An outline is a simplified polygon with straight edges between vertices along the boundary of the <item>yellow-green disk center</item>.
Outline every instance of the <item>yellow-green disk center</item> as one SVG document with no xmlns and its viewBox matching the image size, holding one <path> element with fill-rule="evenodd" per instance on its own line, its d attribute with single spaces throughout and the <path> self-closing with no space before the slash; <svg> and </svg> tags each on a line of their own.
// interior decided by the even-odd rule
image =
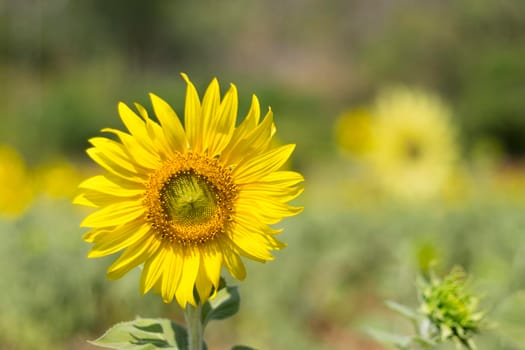
<svg viewBox="0 0 525 350">
<path fill-rule="evenodd" d="M 216 159 L 188 152 L 183 154 L 176 154 L 150 175 L 149 180 L 146 185 L 147 190 L 144 199 L 147 220 L 160 239 L 164 241 L 185 245 L 200 245 L 227 231 L 228 226 L 232 219 L 234 202 L 238 195 L 238 191 L 229 170 L 224 168 Z"/>
<path fill-rule="evenodd" d="M 181 225 L 189 225 L 202 224 L 211 219 L 214 215 L 217 207 L 216 196 L 216 190 L 205 177 L 191 172 L 184 172 L 173 176 L 165 183 L 161 193 L 161 201 L 165 213 L 169 215 L 174 222 Z"/>
</svg>

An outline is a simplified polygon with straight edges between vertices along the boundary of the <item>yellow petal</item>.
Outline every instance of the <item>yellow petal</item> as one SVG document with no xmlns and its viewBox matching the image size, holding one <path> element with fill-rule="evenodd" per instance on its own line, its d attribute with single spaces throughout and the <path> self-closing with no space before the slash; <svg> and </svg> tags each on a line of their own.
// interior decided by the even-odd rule
<svg viewBox="0 0 525 350">
<path fill-rule="evenodd" d="M 184 118 L 184 122 L 186 130 L 188 141 L 191 148 L 199 146 L 199 141 L 202 137 L 201 114 L 201 107 L 199 97 L 197 92 L 194 86 L 191 82 L 186 74 L 182 73 L 181 75 L 187 84 Z"/>
<path fill-rule="evenodd" d="M 204 303 L 208 300 L 211 294 L 212 290 L 212 286 L 213 286 L 211 282 L 208 278 L 205 271 L 202 262 L 202 260 L 200 266 L 197 276 L 195 284 L 196 289 L 199 296 L 199 303 L 203 304 Z"/>
<path fill-rule="evenodd" d="M 96 204 L 91 200 L 87 198 L 85 193 L 81 193 L 74 198 L 72 202 L 73 204 L 91 207 L 97 208 L 100 206 Z"/>
<path fill-rule="evenodd" d="M 262 222 L 268 225 L 271 225 L 277 223 L 282 220 L 282 218 L 296 215 L 302 211 L 303 207 L 295 207 L 269 199 L 262 203 L 259 200 L 247 199 L 245 200 L 239 201 L 236 207 L 237 213 L 236 217 L 246 216 L 249 217 L 255 217 Z"/>
<path fill-rule="evenodd" d="M 157 251 L 154 255 L 145 262 L 141 276 L 140 286 L 142 294 L 146 294 L 157 282 L 162 275 L 163 269 L 163 265 L 167 262 L 166 256 L 170 248 L 164 243 Z"/>
<path fill-rule="evenodd" d="M 120 102 L 118 105 L 118 111 L 121 118 L 126 127 L 134 138 L 138 140 L 146 149 L 151 149 L 150 146 L 152 146 L 148 143 L 149 137 L 144 121 L 138 116 L 124 103 Z"/>
<path fill-rule="evenodd" d="M 258 227 L 248 220 L 240 219 L 238 223 L 239 232 L 243 233 L 247 238 L 252 237 L 262 245 L 266 246 L 267 249 L 272 250 L 279 250 L 285 248 L 287 245 L 276 238 L 274 235 L 276 232 L 280 232 L 282 230 L 274 230 L 265 226 Z M 266 233 L 270 232 L 270 234 Z"/>
<path fill-rule="evenodd" d="M 131 221 L 145 214 L 145 209 L 140 201 L 125 201 L 123 202 L 115 203 L 107 206 L 91 214 L 84 219 L 81 224 L 82 227 L 102 227 L 117 226 Z"/>
<path fill-rule="evenodd" d="M 89 231 L 82 236 L 82 239 L 87 242 L 92 243 L 96 240 L 98 236 L 104 235 L 110 232 L 111 232 L 111 230 L 105 229 L 96 228 Z"/>
<path fill-rule="evenodd" d="M 215 288 L 217 289 L 219 285 L 221 269 L 222 265 L 222 254 L 218 246 L 214 244 L 211 244 L 202 250 L 202 260 L 201 264 L 208 278 L 212 283 Z"/>
<path fill-rule="evenodd" d="M 153 255 L 160 246 L 160 242 L 155 235 L 146 235 L 140 240 L 125 250 L 120 256 L 107 270 L 107 277 L 111 280 L 117 279 L 121 277 L 132 269 L 143 263 L 147 259 Z"/>
<path fill-rule="evenodd" d="M 122 175 L 117 175 L 111 172 L 107 172 L 103 174 L 108 180 L 119 185 L 124 188 L 135 189 L 144 189 L 147 180 L 150 172 L 146 172 L 137 176 L 133 175 L 134 176 L 133 180 L 128 179 L 121 176 Z"/>
<path fill-rule="evenodd" d="M 186 136 L 179 118 L 176 113 L 169 104 L 159 97 L 152 93 L 150 93 L 150 97 L 155 113 L 161 124 L 168 144 L 169 144 L 172 151 L 183 152 L 187 149 L 187 145 Z"/>
<path fill-rule="evenodd" d="M 76 204 L 80 202 L 81 205 L 85 205 L 93 207 L 100 208 L 120 202 L 123 200 L 130 201 L 135 201 L 139 200 L 140 196 L 128 197 L 119 197 L 109 194 L 101 192 L 85 189 L 83 193 L 74 199 Z"/>
<path fill-rule="evenodd" d="M 149 117 L 147 110 L 143 106 L 138 103 L 135 103 L 135 107 L 136 107 L 140 114 L 144 119 L 146 123 L 146 127 L 148 134 L 160 157 L 163 160 L 169 157 L 172 153 L 170 146 L 167 141 L 163 131 L 160 125 L 151 119 Z"/>
<path fill-rule="evenodd" d="M 265 151 L 271 142 L 273 121 L 273 115 L 270 110 L 263 120 L 263 122 L 255 128 L 248 131 L 249 132 L 238 139 L 234 139 L 235 135 L 234 136 L 226 148 L 221 156 L 226 164 L 236 164 L 243 160 L 251 157 L 255 154 L 259 154 Z"/>
<path fill-rule="evenodd" d="M 260 106 L 257 97 L 253 95 L 250 109 L 247 115 L 238 127 L 234 129 L 231 140 L 222 152 L 221 156 L 227 164 L 231 163 L 229 160 L 231 153 L 239 146 L 245 143 L 241 141 L 244 141 L 250 133 L 254 130 L 258 123 L 260 116 Z"/>
<path fill-rule="evenodd" d="M 124 148 L 122 144 L 104 137 L 95 137 L 88 140 L 95 148 L 99 152 L 110 159 L 124 169 L 132 173 L 136 173 L 141 168 L 140 164 L 135 163 L 128 153 Z"/>
<path fill-rule="evenodd" d="M 214 78 L 208 87 L 203 98 L 202 107 L 202 117 L 190 119 L 196 124 L 194 126 L 196 135 L 201 135 L 200 137 L 196 138 L 194 143 L 191 148 L 197 152 L 208 149 L 210 141 L 213 136 L 213 129 L 214 121 L 217 117 L 217 113 L 220 105 L 220 90 L 218 82 L 216 78 Z"/>
<path fill-rule="evenodd" d="M 232 136 L 237 117 L 238 105 L 238 100 L 237 91 L 235 85 L 231 83 L 231 86 L 220 105 L 216 115 L 210 120 L 209 129 L 209 138 L 208 151 L 209 155 L 214 156 L 220 154 L 229 142 Z"/>
<path fill-rule="evenodd" d="M 244 139 L 248 135 L 255 129 L 259 122 L 260 116 L 260 105 L 257 97 L 253 94 L 250 109 L 246 116 L 238 127 L 234 130 L 234 134 L 232 135 L 232 139 L 228 147 L 233 146 L 240 140 Z"/>
<path fill-rule="evenodd" d="M 160 163 L 160 157 L 153 144 L 150 139 L 138 139 L 122 131 L 110 128 L 103 128 L 102 132 L 109 132 L 118 136 L 124 146 L 129 157 L 133 159 L 135 164 L 139 164 L 150 169 L 157 169 Z"/>
<path fill-rule="evenodd" d="M 245 227 L 241 224 L 237 224 L 231 233 L 232 240 L 242 251 L 247 253 L 255 258 L 260 261 L 268 261 L 274 259 L 273 255 L 268 251 L 272 249 L 266 240 L 262 237 L 260 233 L 252 229 Z"/>
<path fill-rule="evenodd" d="M 182 253 L 179 249 L 176 249 L 171 243 L 165 257 L 165 261 L 163 264 L 163 272 L 161 284 L 161 293 L 164 303 L 171 303 L 176 292 L 183 271 L 184 265 L 184 261 Z"/>
<path fill-rule="evenodd" d="M 257 182 L 258 183 L 254 183 L 243 185 L 241 193 L 243 198 L 259 200 L 261 198 L 270 198 L 277 201 L 282 202 L 287 202 L 292 200 L 298 196 L 304 191 L 304 187 L 301 185 L 297 185 L 293 187 L 282 187 L 277 185 L 261 183 Z"/>
<path fill-rule="evenodd" d="M 233 249 L 229 248 L 231 243 L 227 242 L 222 242 L 221 244 L 223 248 L 224 260 L 225 265 L 228 270 L 233 277 L 241 281 L 245 279 L 246 275 L 246 270 L 244 264 L 237 253 Z"/>
<path fill-rule="evenodd" d="M 138 111 L 140 115 L 145 121 L 150 120 L 149 115 L 145 107 L 140 104 L 136 102 L 135 101 L 134 105 L 137 110 Z"/>
<path fill-rule="evenodd" d="M 98 175 L 87 179 L 77 187 L 105 193 L 115 196 L 122 197 L 132 197 L 140 195 L 144 193 L 145 189 L 141 189 L 139 188 L 135 189 L 125 188 L 118 185 L 111 181 L 106 177 L 102 175 Z"/>
<path fill-rule="evenodd" d="M 187 248 L 184 252 L 184 257 L 183 255 L 184 263 L 182 273 L 176 293 L 176 298 L 179 304 L 183 308 L 185 308 L 188 301 L 191 305 L 196 306 L 196 303 L 194 298 L 193 291 L 195 284 L 196 278 L 199 270 L 200 260 L 200 255 L 198 249 Z"/>
<path fill-rule="evenodd" d="M 260 116 L 260 104 L 258 99 L 256 95 L 252 95 L 252 100 L 250 108 L 248 113 L 243 121 L 240 125 L 238 129 L 239 134 L 247 134 L 257 126 L 259 122 Z"/>
<path fill-rule="evenodd" d="M 130 171 L 126 169 L 131 166 L 128 161 L 124 162 L 121 160 L 117 160 L 117 161 L 106 154 L 95 148 L 89 148 L 86 152 L 93 160 L 106 170 L 112 174 L 120 178 L 133 182 L 139 183 L 143 183 L 145 179 L 143 174 L 142 175 L 136 171 Z"/>
<path fill-rule="evenodd" d="M 112 231 L 109 231 L 102 235 L 98 235 L 94 245 L 88 254 L 89 258 L 101 257 L 115 253 L 135 243 L 150 232 L 151 228 L 150 224 L 141 224 L 133 221 L 132 223 L 126 224 L 116 228 Z"/>
<path fill-rule="evenodd" d="M 249 160 L 237 166 L 233 172 L 237 182 L 239 184 L 251 182 L 263 177 L 278 169 L 287 161 L 294 149 L 296 145 L 290 144 L 275 148 Z"/>
<path fill-rule="evenodd" d="M 266 183 L 278 186 L 285 187 L 289 187 L 297 184 L 304 181 L 304 177 L 300 173 L 292 171 L 277 171 L 268 175 L 263 178 L 259 179 L 259 182 Z"/>
</svg>

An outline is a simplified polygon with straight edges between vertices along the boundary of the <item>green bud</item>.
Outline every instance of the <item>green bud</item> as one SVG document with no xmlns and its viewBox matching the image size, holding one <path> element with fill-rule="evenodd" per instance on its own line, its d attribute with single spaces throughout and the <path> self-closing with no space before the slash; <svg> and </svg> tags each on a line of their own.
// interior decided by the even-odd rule
<svg viewBox="0 0 525 350">
<path fill-rule="evenodd" d="M 457 342 L 469 349 L 474 349 L 475 347 L 471 338 L 475 334 L 479 332 L 483 325 L 484 317 L 484 313 L 478 310 L 479 303 L 479 299 L 467 290 L 467 280 L 465 272 L 460 268 L 454 268 L 449 274 L 442 279 L 432 275 L 429 280 L 421 280 L 419 284 L 419 294 L 421 302 L 419 310 L 427 318 L 428 322 L 424 330 L 428 337 L 435 338 L 439 341 L 452 340 Z"/>
</svg>

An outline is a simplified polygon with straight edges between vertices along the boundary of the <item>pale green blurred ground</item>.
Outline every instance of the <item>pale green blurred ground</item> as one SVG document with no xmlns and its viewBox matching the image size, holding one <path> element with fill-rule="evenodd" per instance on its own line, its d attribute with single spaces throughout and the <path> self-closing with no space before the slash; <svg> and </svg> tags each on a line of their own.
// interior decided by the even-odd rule
<svg viewBox="0 0 525 350">
<path fill-rule="evenodd" d="M 385 298 L 415 305 L 415 277 L 428 258 L 437 258 L 440 273 L 459 263 L 473 276 L 475 290 L 483 296 L 483 305 L 501 326 L 478 340 L 479 349 L 523 349 L 525 328 L 525 171 L 522 164 L 525 148 L 525 3 L 519 0 L 403 1 L 301 1 L 169 1 L 90 1 L 4 1 L 0 3 L 0 142 L 19 151 L 36 194 L 20 217 L 0 218 L 0 349 L 91 349 L 84 341 L 96 337 L 115 322 L 139 316 L 182 318 L 175 305 L 165 306 L 157 295 L 139 296 L 137 270 L 116 283 L 105 280 L 105 271 L 112 258 L 88 261 L 79 223 L 86 212 L 69 204 L 72 184 L 93 171 L 84 152 L 88 138 L 97 135 L 101 128 L 121 126 L 116 113 L 117 101 L 147 103 L 147 92 L 156 92 L 182 111 L 184 86 L 178 72 L 187 72 L 200 90 L 216 75 L 225 88 L 230 81 L 238 84 L 241 115 L 247 110 L 252 92 L 259 95 L 262 107 L 273 106 L 280 141 L 298 144 L 292 166 L 306 175 L 305 194 L 297 201 L 306 208 L 300 216 L 285 221 L 282 239 L 290 245 L 266 265 L 248 263 L 248 279 L 241 284 L 242 311 L 233 319 L 210 325 L 207 336 L 211 349 L 226 349 L 238 342 L 264 349 L 384 349 L 365 334 L 366 326 L 409 333 L 410 327 L 382 305 Z M 459 132 L 460 171 L 446 195 L 422 202 L 405 202 L 378 190 L 374 177 L 358 161 L 339 152 L 334 135 L 335 121 L 344 110 L 371 104 L 379 90 L 390 84 L 402 84 L 435 92 L 453 109 L 453 125 Z M 13 178 L 2 178 L 2 169 L 13 170 L 13 162 L 0 170 L 4 191 L 17 183 Z M 50 167 L 65 160 L 74 167 L 52 173 Z M 21 189 L 11 201 L 23 198 Z"/>
</svg>

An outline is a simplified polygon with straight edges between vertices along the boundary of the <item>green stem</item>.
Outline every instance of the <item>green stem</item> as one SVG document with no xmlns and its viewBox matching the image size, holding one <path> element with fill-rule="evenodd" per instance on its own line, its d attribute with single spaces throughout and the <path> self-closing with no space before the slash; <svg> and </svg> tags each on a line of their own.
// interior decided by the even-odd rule
<svg viewBox="0 0 525 350">
<path fill-rule="evenodd" d="M 186 309 L 184 314 L 187 326 L 188 334 L 188 350 L 203 350 L 203 327 L 201 317 L 202 306 L 199 304 L 195 307 L 187 303 Z"/>
</svg>

